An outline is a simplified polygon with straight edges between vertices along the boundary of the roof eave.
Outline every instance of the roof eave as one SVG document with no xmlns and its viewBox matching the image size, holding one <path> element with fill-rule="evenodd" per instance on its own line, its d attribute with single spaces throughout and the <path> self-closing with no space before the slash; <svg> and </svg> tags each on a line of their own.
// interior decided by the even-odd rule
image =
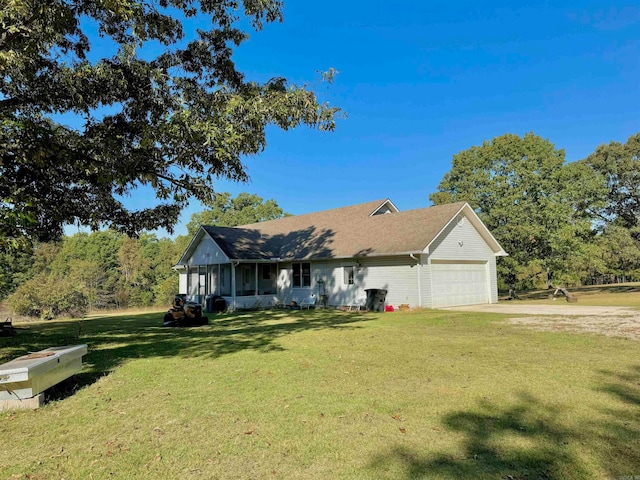
<svg viewBox="0 0 640 480">
<path fill-rule="evenodd" d="M 203 234 L 207 234 L 206 230 L 201 226 L 200 226 L 198 230 L 189 243 L 187 247 L 181 256 L 178 262 L 174 268 L 179 266 L 183 266 L 187 265 L 186 259 L 190 258 L 193 253 L 194 245 L 196 245 L 196 239 L 199 242 Z"/>
<path fill-rule="evenodd" d="M 288 258 L 282 258 L 277 261 L 281 262 L 311 261 L 314 260 L 337 260 L 358 259 L 376 257 L 405 256 L 425 253 L 424 251 L 418 250 L 411 250 L 413 251 L 389 252 L 378 252 L 360 255 L 344 255 L 325 257 L 310 256 L 306 257 Z"/>
</svg>

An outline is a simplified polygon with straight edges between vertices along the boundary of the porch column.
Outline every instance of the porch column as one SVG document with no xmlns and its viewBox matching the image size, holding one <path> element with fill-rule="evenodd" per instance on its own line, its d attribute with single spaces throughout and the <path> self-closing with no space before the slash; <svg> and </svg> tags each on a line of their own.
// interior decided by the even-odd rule
<svg viewBox="0 0 640 480">
<path fill-rule="evenodd" d="M 190 292 L 190 281 L 191 283 L 190 274 L 190 265 L 191 264 L 187 263 L 186 268 L 186 299 L 188 300 Z"/>
<path fill-rule="evenodd" d="M 236 270 L 237 262 L 235 265 L 232 261 L 231 264 L 231 288 L 232 302 L 233 310 L 237 309 L 236 308 Z"/>
<path fill-rule="evenodd" d="M 259 267 L 257 262 L 255 265 L 255 271 L 254 288 L 254 292 L 256 297 L 258 296 L 259 292 L 259 284 L 258 280 L 259 276 L 258 273 Z"/>
</svg>

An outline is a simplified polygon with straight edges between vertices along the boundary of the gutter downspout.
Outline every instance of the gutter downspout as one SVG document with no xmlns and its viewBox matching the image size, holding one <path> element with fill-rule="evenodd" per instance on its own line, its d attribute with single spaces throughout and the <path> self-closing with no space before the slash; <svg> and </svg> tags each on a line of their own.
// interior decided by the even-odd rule
<svg viewBox="0 0 640 480">
<path fill-rule="evenodd" d="M 413 253 L 409 254 L 409 255 L 412 259 L 416 261 L 418 269 L 417 270 L 418 281 L 417 279 L 418 287 L 418 291 L 419 307 L 423 307 L 422 294 L 421 282 L 422 266 L 421 262 L 418 258 L 417 259 Z"/>
</svg>

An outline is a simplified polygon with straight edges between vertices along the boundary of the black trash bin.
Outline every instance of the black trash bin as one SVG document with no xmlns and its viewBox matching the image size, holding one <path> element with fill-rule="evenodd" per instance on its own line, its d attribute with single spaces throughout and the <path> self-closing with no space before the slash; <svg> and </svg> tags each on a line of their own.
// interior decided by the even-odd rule
<svg viewBox="0 0 640 480">
<path fill-rule="evenodd" d="M 365 306 L 367 311 L 374 311 L 383 312 L 384 310 L 387 290 L 383 289 L 366 289 L 367 298 Z"/>
<path fill-rule="evenodd" d="M 208 295 L 205 300 L 205 312 L 208 313 L 213 313 L 214 311 L 214 305 L 215 295 Z"/>
<path fill-rule="evenodd" d="M 226 300 L 222 297 L 217 295 L 214 299 L 213 307 L 213 311 L 217 313 L 226 311 L 227 307 L 227 305 Z"/>
<path fill-rule="evenodd" d="M 224 298 L 218 295 L 209 295 L 206 297 L 205 310 L 208 313 L 217 313 L 225 311 L 227 307 L 226 302 Z"/>
</svg>

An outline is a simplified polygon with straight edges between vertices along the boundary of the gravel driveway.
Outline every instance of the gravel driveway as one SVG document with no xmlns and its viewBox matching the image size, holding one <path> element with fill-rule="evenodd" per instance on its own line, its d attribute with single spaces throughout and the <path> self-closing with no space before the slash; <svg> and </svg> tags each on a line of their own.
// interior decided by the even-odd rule
<svg viewBox="0 0 640 480">
<path fill-rule="evenodd" d="M 563 331 L 583 333 L 593 333 L 627 338 L 636 340 L 640 340 L 640 311 L 627 307 L 581 306 L 574 304 L 563 303 L 556 305 L 538 305 L 511 303 L 503 303 L 456 307 L 451 307 L 446 310 L 482 312 L 525 315 L 507 320 L 512 324 L 544 331 Z"/>
</svg>

